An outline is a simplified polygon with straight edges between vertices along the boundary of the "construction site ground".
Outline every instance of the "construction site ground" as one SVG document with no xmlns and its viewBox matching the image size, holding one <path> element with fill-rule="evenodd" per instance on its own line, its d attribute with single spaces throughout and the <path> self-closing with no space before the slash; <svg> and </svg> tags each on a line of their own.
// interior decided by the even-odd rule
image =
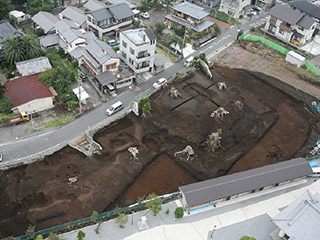
<svg viewBox="0 0 320 240">
<path fill-rule="evenodd" d="M 80 218 L 90 216 L 93 210 L 100 212 L 136 202 L 138 197 L 153 192 L 159 195 L 176 191 L 182 185 L 227 174 L 241 171 L 289 159 L 298 156 L 302 156 L 312 148 L 317 138 L 319 116 L 311 107 L 312 97 L 272 77 L 258 73 L 215 66 L 211 69 L 213 76 L 212 80 L 199 70 L 174 82 L 173 86 L 181 93 L 181 97 L 174 99 L 169 96 L 171 85 L 151 96 L 152 112 L 144 117 L 131 114 L 111 124 L 96 134 L 93 138 L 104 148 L 101 152 L 89 158 L 68 146 L 39 162 L 6 171 L 0 173 L 0 237 L 23 234 L 29 225 L 36 225 L 38 230 Z M 221 146 L 213 153 L 205 142 L 210 134 L 218 129 L 222 130 Z M 219 123 L 209 116 L 214 111 L 221 107 L 230 112 Z M 186 154 L 174 154 L 189 145 L 196 153 L 190 157 Z M 135 159 L 128 151 L 128 147 L 136 147 L 140 151 Z M 234 103 L 239 100 L 244 104 L 243 110 L 235 110 Z M 217 82 L 226 82 L 227 89 L 219 91 Z"/>
</svg>

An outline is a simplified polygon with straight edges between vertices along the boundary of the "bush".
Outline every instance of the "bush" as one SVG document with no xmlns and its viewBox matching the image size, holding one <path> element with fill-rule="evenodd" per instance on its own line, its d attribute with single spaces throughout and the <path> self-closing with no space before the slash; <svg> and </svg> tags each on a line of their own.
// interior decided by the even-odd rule
<svg viewBox="0 0 320 240">
<path fill-rule="evenodd" d="M 182 218 L 184 215 L 184 208 L 182 207 L 177 207 L 175 210 L 174 214 L 176 219 Z"/>
<path fill-rule="evenodd" d="M 247 236 L 243 236 L 239 239 L 242 240 L 256 240 L 256 238 Z"/>
<path fill-rule="evenodd" d="M 183 28 L 179 28 L 181 29 L 176 29 L 174 30 L 175 34 L 181 37 L 182 38 L 183 38 L 185 33 L 185 29 Z"/>
<path fill-rule="evenodd" d="M 119 51 L 119 46 L 116 46 L 112 48 L 115 52 Z"/>
<path fill-rule="evenodd" d="M 12 105 L 12 101 L 8 98 L 4 97 L 0 99 L 0 113 L 7 113 L 7 114 L 11 112 Z"/>
<path fill-rule="evenodd" d="M 66 102 L 68 109 L 71 110 L 76 109 L 78 107 L 78 103 L 76 101 L 70 100 Z"/>
<path fill-rule="evenodd" d="M 77 235 L 77 239 L 80 240 L 81 240 L 87 235 L 82 231 L 80 230 Z"/>
<path fill-rule="evenodd" d="M 147 200 L 150 200 L 146 203 L 146 207 L 150 209 L 153 213 L 155 217 L 162 209 L 162 200 L 159 196 L 154 193 L 152 193 L 148 195 Z"/>
<path fill-rule="evenodd" d="M 167 214 L 168 215 L 170 211 L 168 208 L 165 212 L 165 214 Z"/>
<path fill-rule="evenodd" d="M 44 30 L 42 28 L 38 28 L 35 30 L 35 34 L 36 33 L 38 37 L 44 36 L 45 34 Z"/>
</svg>

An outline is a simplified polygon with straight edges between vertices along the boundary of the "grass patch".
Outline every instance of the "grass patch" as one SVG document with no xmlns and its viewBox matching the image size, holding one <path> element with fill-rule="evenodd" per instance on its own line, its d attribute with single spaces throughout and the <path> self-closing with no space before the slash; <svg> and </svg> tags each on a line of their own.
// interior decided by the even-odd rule
<svg viewBox="0 0 320 240">
<path fill-rule="evenodd" d="M 44 130 L 40 128 L 35 128 L 34 131 L 31 127 L 31 129 L 27 129 L 25 132 L 25 133 L 38 132 Z"/>
<path fill-rule="evenodd" d="M 158 46 L 156 46 L 156 50 L 158 53 L 162 53 L 161 54 L 166 56 L 170 58 L 171 62 L 172 61 L 176 58 L 174 56 L 160 47 Z"/>
<path fill-rule="evenodd" d="M 72 117 L 68 117 L 64 119 L 56 119 L 49 122 L 43 127 L 47 128 L 52 127 L 57 127 L 62 126 L 73 121 L 75 119 Z"/>
<path fill-rule="evenodd" d="M 231 17 L 225 13 L 212 10 L 210 14 L 210 16 L 219 20 L 223 22 L 228 23 L 234 25 L 238 25 L 241 23 L 239 22 L 235 19 Z"/>
<path fill-rule="evenodd" d="M 14 113 L 7 114 L 5 113 L 0 113 L 0 124 L 1 124 L 7 121 L 12 117 L 14 116 Z"/>
</svg>

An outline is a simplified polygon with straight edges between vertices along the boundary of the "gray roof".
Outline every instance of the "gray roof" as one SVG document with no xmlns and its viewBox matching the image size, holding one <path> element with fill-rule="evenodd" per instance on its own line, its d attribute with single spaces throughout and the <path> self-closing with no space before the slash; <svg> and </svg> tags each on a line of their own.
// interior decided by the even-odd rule
<svg viewBox="0 0 320 240">
<path fill-rule="evenodd" d="M 54 28 L 55 24 L 60 20 L 57 17 L 50 13 L 41 11 L 32 17 L 32 21 L 36 23 L 38 25 L 43 29 L 45 33 L 47 33 Z"/>
<path fill-rule="evenodd" d="M 109 10 L 113 16 L 120 20 L 123 19 L 127 18 L 132 17 L 135 15 L 126 3 L 122 3 L 120 4 L 109 6 Z"/>
<path fill-rule="evenodd" d="M 309 14 L 315 18 L 319 20 L 320 20 L 320 7 L 315 5 L 310 2 L 302 0 L 297 0 L 299 1 L 293 1 L 288 3 L 293 7 L 294 7 L 308 14 Z"/>
<path fill-rule="evenodd" d="M 16 67 L 18 71 L 22 76 L 26 76 L 35 74 L 43 72 L 47 69 L 51 69 L 52 67 L 47 57 L 38 57 L 40 58 L 36 58 L 25 61 L 18 62 L 16 63 Z"/>
<path fill-rule="evenodd" d="M 194 4 L 188 2 L 185 2 L 181 3 L 172 7 L 174 11 L 175 10 L 181 12 L 192 17 L 196 19 L 201 19 L 209 15 L 209 13 L 202 10 L 204 9 L 204 8 Z"/>
<path fill-rule="evenodd" d="M 131 1 L 121 0 L 106 0 L 106 4 L 110 5 L 114 5 L 122 3 L 126 3 L 129 7 L 131 9 L 135 8 L 137 4 L 135 3 L 129 2 Z"/>
<path fill-rule="evenodd" d="M 54 34 L 45 36 L 39 38 L 39 43 L 40 41 L 41 46 L 45 47 L 45 48 L 57 45 L 59 44 L 59 40 L 60 38 L 58 34 Z"/>
<path fill-rule="evenodd" d="M 88 40 L 86 45 L 85 48 L 90 55 L 100 64 L 102 64 L 111 59 L 112 58 L 119 58 L 118 54 L 114 52 L 112 48 L 108 46 L 105 42 L 99 41 L 101 40 L 95 39 L 97 40 Z"/>
<path fill-rule="evenodd" d="M 115 76 L 113 72 L 109 71 L 105 71 L 105 72 L 100 73 L 96 75 L 96 78 L 102 86 L 106 86 L 108 84 L 117 82 L 118 80 Z"/>
<path fill-rule="evenodd" d="M 145 33 L 148 37 L 150 41 L 155 40 L 157 39 L 153 31 L 151 30 L 153 29 L 145 29 L 144 31 Z"/>
<path fill-rule="evenodd" d="M 95 20 L 99 22 L 100 21 L 104 21 L 102 20 L 108 19 L 112 17 L 112 15 L 108 9 L 109 8 L 105 8 L 97 10 L 90 12 L 90 13 L 95 19 Z"/>
<path fill-rule="evenodd" d="M 84 6 L 84 8 L 88 9 L 90 11 L 94 11 L 102 9 L 106 7 L 107 6 L 103 3 L 97 0 L 89 0 Z"/>
<path fill-rule="evenodd" d="M 15 37 L 23 35 L 20 31 L 12 26 L 9 21 L 5 20 L 1 20 L 3 21 L 0 21 L 0 44 L 9 38 L 15 38 Z"/>
<path fill-rule="evenodd" d="M 293 240 L 304 240 L 319 239 L 320 233 L 320 194 L 313 195 L 308 191 L 307 191 L 291 203 L 272 219 L 272 222 L 276 225 Z"/>
<path fill-rule="evenodd" d="M 197 32 L 201 32 L 213 25 L 214 25 L 214 23 L 207 20 L 204 21 L 199 24 L 190 24 L 178 18 L 174 17 L 171 15 L 167 15 L 165 18 L 177 23 L 188 28 L 190 28 L 195 31 Z"/>
<path fill-rule="evenodd" d="M 70 6 L 69 6 L 64 10 L 60 13 L 60 14 L 66 18 L 69 19 L 74 22 L 80 26 L 86 22 L 86 17 L 84 11 L 78 8 Z"/>
<path fill-rule="evenodd" d="M 55 25 L 55 27 L 58 32 L 62 32 L 69 29 L 79 29 L 79 27 L 74 23 L 73 22 L 66 19 L 62 19 L 64 20 L 59 20 Z"/>
<path fill-rule="evenodd" d="M 80 46 L 76 48 L 70 52 L 70 54 L 73 58 L 78 59 L 83 56 L 85 49 L 84 51 L 84 47 Z"/>
<path fill-rule="evenodd" d="M 299 11 L 293 9 L 279 4 L 277 4 L 270 10 L 269 14 L 288 23 L 292 25 L 298 25 L 309 29 L 315 21 L 315 20 L 307 16 L 305 16 Z"/>
<path fill-rule="evenodd" d="M 185 197 L 188 207 L 210 202 L 237 194 L 248 192 L 263 187 L 272 185 L 312 174 L 312 170 L 308 162 L 303 157 L 290 160 L 253 169 L 208 180 L 180 187 L 179 188 Z"/>
</svg>

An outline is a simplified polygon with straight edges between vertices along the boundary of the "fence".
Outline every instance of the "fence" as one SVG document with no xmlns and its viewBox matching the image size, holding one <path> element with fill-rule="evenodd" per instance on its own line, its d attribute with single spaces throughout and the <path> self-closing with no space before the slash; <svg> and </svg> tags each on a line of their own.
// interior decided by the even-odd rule
<svg viewBox="0 0 320 240">
<path fill-rule="evenodd" d="M 97 223 L 93 221 L 91 217 L 86 217 L 88 218 L 78 219 L 78 220 L 59 225 L 49 228 L 37 231 L 35 234 L 35 237 L 39 235 L 45 236 L 51 233 L 61 232 L 65 232 L 80 228 L 80 227 L 84 227 L 84 225 L 88 225 Z M 143 209 L 148 201 L 144 201 L 144 202 L 138 204 L 138 203 L 133 205 L 124 207 L 116 210 L 113 210 L 105 212 L 98 214 L 97 220 L 95 221 L 101 221 L 106 220 L 117 215 L 121 213 L 129 213 L 136 210 L 141 209 Z M 161 198 L 163 202 L 169 201 L 177 198 L 180 196 L 180 192 L 176 192 L 169 195 L 165 195 L 160 197 Z M 15 240 L 26 240 L 31 239 L 29 235 L 28 234 L 17 237 L 13 239 Z"/>
</svg>

